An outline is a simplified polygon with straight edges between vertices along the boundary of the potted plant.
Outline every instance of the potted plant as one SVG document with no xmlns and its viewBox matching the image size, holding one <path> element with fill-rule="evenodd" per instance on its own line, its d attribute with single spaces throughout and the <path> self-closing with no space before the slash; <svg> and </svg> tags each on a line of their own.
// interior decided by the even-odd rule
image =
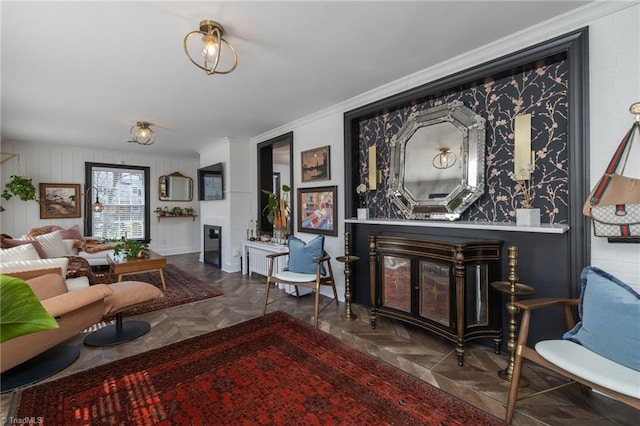
<svg viewBox="0 0 640 426">
<path fill-rule="evenodd" d="M 32 179 L 16 175 L 12 175 L 8 183 L 6 183 L 5 188 L 1 195 L 3 199 L 10 200 L 14 195 L 23 201 L 38 201 L 36 194 L 36 189 L 32 182 Z"/>
<path fill-rule="evenodd" d="M 266 214 L 268 222 L 273 225 L 275 242 L 284 243 L 286 239 L 286 235 L 288 227 L 288 218 L 289 210 L 287 202 L 285 198 L 290 189 L 289 185 L 283 185 L 282 188 L 283 196 L 280 198 L 272 192 L 267 190 L 262 190 L 262 192 L 268 195 L 268 202 L 263 210 L 263 214 Z"/>
<path fill-rule="evenodd" d="M 165 216 L 165 212 L 161 207 L 157 207 L 154 211 L 158 216 Z"/>
<path fill-rule="evenodd" d="M 193 216 L 195 211 L 194 210 L 193 208 L 188 207 L 184 209 L 184 213 L 188 216 Z"/>
<path fill-rule="evenodd" d="M 119 256 L 121 252 L 127 259 L 141 258 L 145 257 L 148 251 L 148 244 L 143 242 L 143 241 L 131 239 L 125 239 L 124 236 L 121 240 L 121 242 L 114 247 L 114 255 Z"/>
<path fill-rule="evenodd" d="M 171 214 L 174 216 L 179 216 L 183 215 L 183 211 L 181 207 L 176 206 L 171 209 Z"/>
</svg>

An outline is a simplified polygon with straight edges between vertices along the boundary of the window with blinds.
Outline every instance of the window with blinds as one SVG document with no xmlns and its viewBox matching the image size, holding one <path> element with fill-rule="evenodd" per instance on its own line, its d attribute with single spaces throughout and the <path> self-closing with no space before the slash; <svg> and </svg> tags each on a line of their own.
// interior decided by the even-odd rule
<svg viewBox="0 0 640 426">
<path fill-rule="evenodd" d="M 91 231 L 87 234 L 102 239 L 118 239 L 124 237 L 129 239 L 150 240 L 149 231 L 150 206 L 149 193 L 149 167 L 144 167 L 94 163 L 86 163 L 87 188 L 93 187 L 97 188 L 97 195 L 104 208 L 102 212 L 92 212 L 89 207 L 95 198 L 95 189 L 91 190 L 85 201 L 85 212 L 88 212 L 88 218 L 87 228 Z"/>
</svg>

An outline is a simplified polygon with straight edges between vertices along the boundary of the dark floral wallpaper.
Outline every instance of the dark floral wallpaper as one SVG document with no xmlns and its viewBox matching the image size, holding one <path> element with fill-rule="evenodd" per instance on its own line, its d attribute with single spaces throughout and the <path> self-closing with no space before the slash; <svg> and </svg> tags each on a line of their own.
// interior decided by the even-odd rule
<svg viewBox="0 0 640 426">
<path fill-rule="evenodd" d="M 567 152 L 568 80 L 568 65 L 566 60 L 556 58 L 524 67 L 507 76 L 491 78 L 443 93 L 424 102 L 400 109 L 384 112 L 372 118 L 361 120 L 359 124 L 359 170 L 362 183 L 367 181 L 367 147 L 377 146 L 377 165 L 382 171 L 383 181 L 376 190 L 367 192 L 365 200 L 372 218 L 405 218 L 387 196 L 389 174 L 390 140 L 402 127 L 410 113 L 459 100 L 465 105 L 486 119 L 486 147 L 485 194 L 461 216 L 461 220 L 496 222 L 515 222 L 515 209 L 521 207 L 521 197 L 515 195 L 517 184 L 507 174 L 513 170 L 514 117 L 520 114 L 532 113 L 531 145 L 536 157 L 532 182 L 535 194 L 533 207 L 541 209 L 541 223 L 568 223 L 568 156 Z"/>
</svg>

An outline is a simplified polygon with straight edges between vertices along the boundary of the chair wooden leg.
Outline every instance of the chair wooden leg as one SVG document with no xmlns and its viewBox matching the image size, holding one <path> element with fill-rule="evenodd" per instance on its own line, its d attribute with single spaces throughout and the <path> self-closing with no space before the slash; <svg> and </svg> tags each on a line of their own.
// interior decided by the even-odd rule
<svg viewBox="0 0 640 426">
<path fill-rule="evenodd" d="M 319 306 L 320 287 L 319 284 L 316 284 L 315 293 L 315 299 L 314 320 L 314 327 L 317 328 L 318 326 Z"/>
<path fill-rule="evenodd" d="M 268 278 L 267 280 L 265 294 L 265 298 L 264 300 L 262 316 L 265 316 L 268 303 L 268 300 L 270 289 L 271 284 Z"/>
</svg>

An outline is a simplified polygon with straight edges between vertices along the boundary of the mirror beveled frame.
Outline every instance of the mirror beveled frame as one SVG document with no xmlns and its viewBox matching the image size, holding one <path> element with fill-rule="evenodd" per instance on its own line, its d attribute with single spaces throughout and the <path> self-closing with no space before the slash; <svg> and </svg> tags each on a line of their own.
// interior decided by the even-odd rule
<svg viewBox="0 0 640 426">
<path fill-rule="evenodd" d="M 455 220 L 484 193 L 485 145 L 485 120 L 458 100 L 453 102 L 411 114 L 401 129 L 391 140 L 390 174 L 392 181 L 389 191 L 390 198 L 408 219 Z M 438 152 L 450 152 L 457 156 L 457 162 L 443 168 L 435 167 L 433 152 L 438 156 Z M 416 162 L 416 158 L 420 161 L 421 167 Z M 460 146 L 451 146 L 453 142 Z M 446 180 L 437 176 L 446 176 Z"/>
<path fill-rule="evenodd" d="M 193 179 L 177 171 L 170 174 L 166 175 L 159 176 L 158 181 L 158 199 L 161 201 L 188 202 L 193 200 Z M 172 178 L 179 179 L 185 179 L 188 184 L 188 194 L 178 197 L 177 195 L 175 198 L 169 193 L 167 193 L 167 180 Z"/>
</svg>

